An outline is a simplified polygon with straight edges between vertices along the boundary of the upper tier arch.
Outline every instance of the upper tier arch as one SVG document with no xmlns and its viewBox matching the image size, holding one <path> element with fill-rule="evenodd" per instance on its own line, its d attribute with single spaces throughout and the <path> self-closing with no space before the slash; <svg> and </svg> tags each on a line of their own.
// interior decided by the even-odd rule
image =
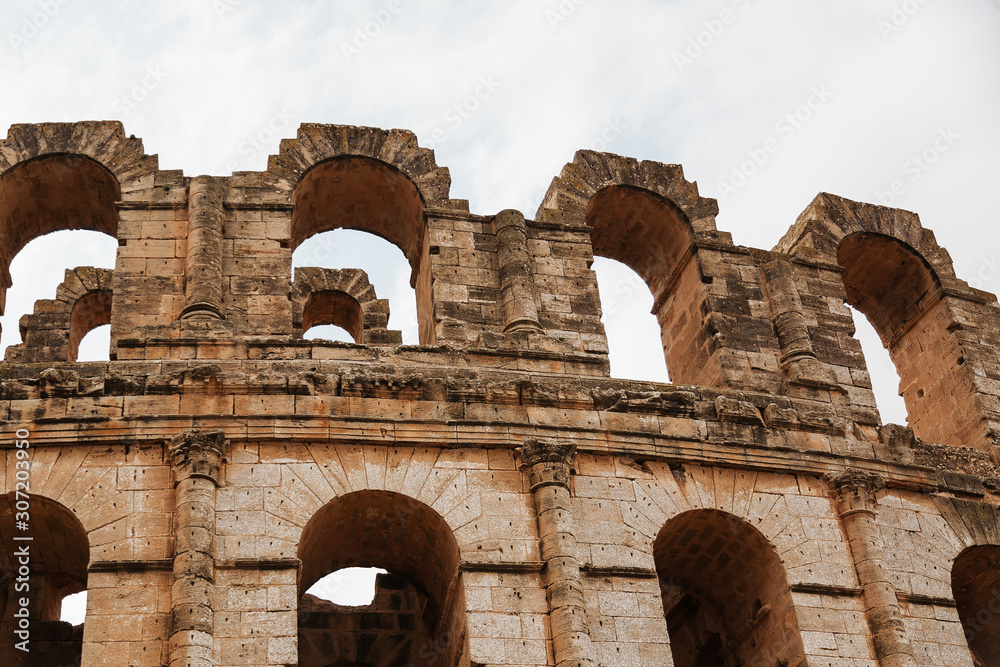
<svg viewBox="0 0 1000 667">
<path fill-rule="evenodd" d="M 285 193 L 290 201 L 297 186 L 310 169 L 335 158 L 356 157 L 369 158 L 395 169 L 411 181 L 419 193 L 424 206 L 435 208 L 467 208 L 464 202 L 449 199 L 451 180 L 449 169 L 436 164 L 433 150 L 420 147 L 416 135 L 410 131 L 397 129 L 387 130 L 376 128 L 326 124 L 304 123 L 299 128 L 295 139 L 284 139 L 280 142 L 279 154 L 269 156 L 267 172 L 277 179 L 274 186 Z"/>
<path fill-rule="evenodd" d="M 9 269 L 11 260 L 28 242 L 51 232 L 73 229 L 86 229 L 106 233 L 117 238 L 118 232 L 117 202 L 149 187 L 158 168 L 157 157 L 144 154 L 142 140 L 126 136 L 122 124 L 115 121 L 11 125 L 6 139 L 0 142 L 0 232 L 7 241 L 0 247 L 0 313 L 3 309 L 7 289 L 11 284 Z"/>
<path fill-rule="evenodd" d="M 669 202 L 691 227 L 694 232 L 716 232 L 715 217 L 718 213 L 718 201 L 699 196 L 697 184 L 686 180 L 681 165 L 671 165 L 589 150 L 580 150 L 575 153 L 573 161 L 565 165 L 558 176 L 553 179 L 536 214 L 536 220 L 582 226 L 586 224 L 587 212 L 591 199 L 604 189 L 614 186 L 629 186 L 654 193 Z"/>
<path fill-rule="evenodd" d="M 933 271 L 943 286 L 966 290 L 970 289 L 966 283 L 957 279 L 950 254 L 938 245 L 932 231 L 922 227 L 918 215 L 909 211 L 858 202 L 827 193 L 819 193 L 793 224 L 773 250 L 805 259 L 836 265 L 838 252 L 844 238 L 857 233 L 871 233 L 893 238 L 911 248 Z"/>
<path fill-rule="evenodd" d="M 997 391 L 990 379 L 999 369 L 994 355 L 985 352 L 1000 322 L 1000 309 L 993 295 L 974 289 L 956 276 L 950 255 L 936 243 L 933 233 L 922 226 L 916 213 L 858 202 L 822 192 L 813 200 L 774 249 L 829 274 L 825 279 L 831 288 L 839 282 L 835 296 L 864 313 L 878 333 L 899 373 L 900 387 L 915 435 L 932 442 L 986 449 L 998 433 Z"/>
</svg>

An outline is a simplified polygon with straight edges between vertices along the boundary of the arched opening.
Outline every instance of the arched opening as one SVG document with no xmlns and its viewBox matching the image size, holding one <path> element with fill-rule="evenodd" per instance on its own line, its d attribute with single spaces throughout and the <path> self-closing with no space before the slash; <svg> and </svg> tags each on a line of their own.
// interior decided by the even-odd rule
<svg viewBox="0 0 1000 667">
<path fill-rule="evenodd" d="M 299 591 L 306 591 L 325 576 L 351 568 L 383 568 L 387 573 L 377 575 L 374 599 L 366 606 L 341 606 L 302 592 L 299 601 L 299 667 L 326 667 L 331 664 L 366 664 L 372 667 L 394 667 L 417 662 L 428 667 L 451 667 L 468 664 L 464 593 L 459 568 L 459 548 L 452 532 L 442 517 L 425 504 L 397 493 L 382 491 L 360 491 L 338 497 L 319 510 L 304 529 L 297 554 L 302 563 Z"/>
<path fill-rule="evenodd" d="M 1000 546 L 977 546 L 964 550 L 954 562 L 952 569 L 952 588 L 960 620 L 977 667 L 995 667 L 1000 664 Z"/>
<path fill-rule="evenodd" d="M 779 555 L 762 534 L 743 520 L 722 511 L 706 509 L 686 512 L 668 521 L 654 540 L 653 553 L 660 584 L 675 667 L 737 667 L 744 665 L 797 664 L 804 656 L 804 647 L 797 627 L 790 589 Z"/>
<path fill-rule="evenodd" d="M 634 271 L 646 284 L 653 297 L 652 310 L 657 319 L 670 377 L 673 382 L 712 385 L 719 383 L 721 368 L 710 352 L 710 338 L 703 324 L 703 313 L 707 312 L 707 297 L 695 253 L 693 230 L 683 213 L 670 201 L 649 191 L 631 186 L 616 185 L 605 188 L 592 197 L 586 210 L 585 219 L 590 228 L 594 255 L 619 261 Z"/>
<path fill-rule="evenodd" d="M 404 344 L 416 344 L 419 339 L 416 293 L 409 283 L 410 266 L 399 247 L 374 234 L 348 229 L 339 229 L 319 233 L 307 239 L 296 248 L 292 257 L 293 268 L 314 267 L 339 269 L 350 268 L 362 269 L 380 297 L 388 298 L 390 309 L 387 328 L 401 330 Z M 364 321 L 358 302 L 348 295 L 336 296 L 337 291 L 329 291 L 330 297 L 310 297 L 303 315 L 303 327 L 306 332 L 312 327 L 334 325 L 346 331 L 354 342 L 363 342 L 360 334 Z M 317 331 L 306 337 L 348 340 Z M 333 329 L 325 329 L 325 333 L 332 334 Z"/>
<path fill-rule="evenodd" d="M 4 233 L 7 262 L 33 239 L 55 231 L 81 229 L 97 231 L 116 237 L 118 220 L 115 204 L 120 198 L 120 188 L 115 176 L 102 165 L 88 157 L 76 155 L 48 155 L 18 164 L 0 176 L 0 226 Z"/>
<path fill-rule="evenodd" d="M 948 326 L 952 320 L 942 299 L 939 279 L 929 264 L 909 246 L 894 238 L 880 234 L 863 232 L 852 234 L 843 238 L 838 248 L 837 261 L 844 269 L 842 276 L 849 304 L 868 318 L 894 363 L 900 379 L 900 390 L 910 416 L 910 425 L 918 437 L 940 444 L 966 444 L 972 434 L 978 431 L 978 411 L 975 404 L 975 392 L 965 385 L 965 378 L 956 372 L 965 362 L 956 338 Z"/>
<path fill-rule="evenodd" d="M 646 284 L 639 275 L 621 262 L 603 257 L 595 257 L 592 268 L 596 274 L 601 299 L 602 321 L 607 339 L 612 377 L 660 382 L 669 382 L 658 322 L 652 313 L 653 299 Z"/>
<path fill-rule="evenodd" d="M 306 302 L 303 314 L 303 333 L 307 334 L 315 326 L 332 326 L 345 330 L 354 342 L 362 342 L 363 320 L 361 305 L 355 298 L 343 292 L 330 290 L 311 293 Z"/>
<path fill-rule="evenodd" d="M 4 298 L 7 288 L 11 286 L 11 260 L 34 239 L 61 230 L 91 230 L 117 237 L 118 216 L 115 205 L 121 193 L 117 179 L 108 169 L 89 157 L 77 155 L 57 154 L 43 156 L 20 163 L 0 175 L 0 233 L 5 241 L 0 246 L 0 311 L 7 313 Z M 77 261 L 66 265 L 76 266 L 81 264 Z"/>
<path fill-rule="evenodd" d="M 849 305 L 855 327 L 855 337 L 861 345 L 875 398 L 877 408 L 883 423 L 907 424 L 906 406 L 900 393 L 900 379 L 896 368 L 888 352 L 883 345 L 876 331 L 867 318 Z"/>
<path fill-rule="evenodd" d="M 76 303 L 72 310 L 69 337 L 69 361 L 77 360 L 80 346 L 84 338 L 97 327 L 111 325 L 112 292 L 109 290 L 92 292 L 81 297 Z M 110 331 L 108 331 L 108 340 L 110 346 Z"/>
<path fill-rule="evenodd" d="M 36 301 L 53 299 L 65 278 L 66 269 L 83 265 L 108 268 L 114 268 L 118 244 L 115 238 L 105 233 L 80 230 L 54 232 L 28 242 L 10 263 L 11 287 L 6 293 L 6 305 L 0 323 L 0 345 L 3 349 L 22 342 L 20 323 L 22 316 L 33 313 Z M 74 308 L 75 327 L 71 326 L 70 333 L 72 338 L 75 328 L 77 345 L 92 328 L 110 322 L 110 310 L 104 311 L 104 307 L 110 304 L 110 291 L 106 297 L 94 297 L 79 312 L 79 318 Z M 75 354 L 56 361 L 71 361 L 77 358 Z M 107 359 L 108 351 L 103 351 L 102 356 Z M 106 348 L 110 348 L 110 339 Z"/>
<path fill-rule="evenodd" d="M 418 327 L 410 327 L 405 312 L 400 311 L 401 318 L 391 324 L 404 332 L 404 341 L 408 340 L 408 329 L 417 328 L 421 344 L 434 343 L 427 237 L 425 231 L 424 202 L 418 189 L 406 175 L 394 167 L 370 158 L 344 155 L 313 166 L 301 179 L 291 197 L 295 207 L 292 218 L 293 265 L 297 265 L 295 255 L 315 255 L 316 251 L 299 252 L 306 239 L 326 231 L 344 229 L 368 232 L 384 239 L 401 251 L 407 265 L 406 284 L 415 291 L 416 305 L 412 312 L 419 323 Z M 359 264 L 358 257 L 350 257 L 348 262 L 338 267 L 363 268 L 373 276 L 372 282 L 381 287 L 375 278 L 379 264 L 371 268 Z M 395 294 L 398 279 L 394 275 L 393 283 L 380 290 L 383 295 Z M 321 263 L 308 263 L 300 257 L 298 266 L 329 266 Z"/>
<path fill-rule="evenodd" d="M 12 492 L 0 497 L 0 534 L 6 536 L 0 548 L 0 560 L 10 566 L 13 580 L 0 588 L 0 664 L 15 664 L 16 657 L 26 655 L 15 647 L 21 638 L 14 632 L 23 626 L 22 618 L 27 614 L 30 655 L 39 664 L 79 664 L 82 648 L 83 625 L 74 625 L 60 620 L 63 599 L 86 589 L 89 557 L 89 542 L 82 524 L 67 508 L 55 501 L 34 494 L 27 499 Z M 21 511 L 28 511 L 27 528 L 16 522 L 24 520 Z M 26 581 L 20 581 L 23 566 L 30 572 Z M 18 541 L 11 538 L 17 536 L 31 537 L 31 541 Z"/>
</svg>

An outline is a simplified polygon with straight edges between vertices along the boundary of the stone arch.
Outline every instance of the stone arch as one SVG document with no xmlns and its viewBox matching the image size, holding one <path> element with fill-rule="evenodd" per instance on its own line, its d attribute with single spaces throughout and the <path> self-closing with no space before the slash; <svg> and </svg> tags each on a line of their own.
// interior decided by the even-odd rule
<svg viewBox="0 0 1000 667">
<path fill-rule="evenodd" d="M 24 363 L 41 362 L 75 361 L 80 342 L 87 333 L 98 326 L 111 323 L 113 270 L 90 267 L 78 267 L 66 270 L 64 281 L 57 287 L 55 300 L 40 300 L 36 302 L 33 313 L 23 316 L 19 324 L 23 343 L 12 346 L 6 351 L 5 360 Z"/>
<path fill-rule="evenodd" d="M 128 198 L 129 193 L 148 186 L 157 167 L 157 157 L 144 154 L 141 140 L 126 136 L 121 122 L 101 121 L 97 122 L 25 124 L 11 126 L 6 139 L 0 142 L 0 232 L 6 240 L 0 248 L 0 313 L 2 311 L 7 288 L 11 285 L 9 270 L 11 259 L 31 240 L 47 233 L 70 229 L 86 229 L 106 233 L 117 238 L 118 224 L 117 201 Z"/>
<path fill-rule="evenodd" d="M 321 667 L 337 660 L 380 667 L 413 662 L 421 649 L 428 646 L 445 647 L 432 653 L 429 664 L 444 667 L 468 663 L 464 591 L 459 570 L 459 544 L 445 519 L 428 505 L 403 494 L 384 490 L 360 490 L 338 496 L 320 508 L 303 528 L 297 554 L 302 564 L 299 580 L 299 664 L 303 667 Z M 392 576 L 379 575 L 374 603 L 359 609 L 346 609 L 301 594 L 324 575 L 349 567 L 382 567 Z M 394 591 L 395 604 L 380 604 L 380 588 Z M 380 629 L 378 642 L 371 642 L 370 631 Z M 427 662 L 426 651 L 419 656 Z"/>
<path fill-rule="evenodd" d="M 89 555 L 89 543 L 87 534 L 79 519 L 68 508 L 54 500 L 34 494 L 19 496 L 11 492 L 0 497 L 0 534 L 6 536 L 0 550 L 0 561 L 9 565 L 16 572 L 21 566 L 19 547 L 28 546 L 29 588 L 18 592 L 12 580 L 0 588 L 0 660 L 9 665 L 18 653 L 14 645 L 18 640 L 14 632 L 19 622 L 15 614 L 19 611 L 22 598 L 29 602 L 28 611 L 31 656 L 40 657 L 44 664 L 78 664 L 82 650 L 82 627 L 75 628 L 60 620 L 61 601 L 65 596 L 86 590 Z M 27 501 L 31 542 L 15 542 L 8 537 L 24 534 L 15 523 L 19 510 L 18 503 Z"/>
<path fill-rule="evenodd" d="M 313 234 L 338 228 L 356 229 L 381 236 L 401 249 L 411 266 L 410 285 L 415 288 L 421 344 L 434 343 L 433 304 L 429 243 L 425 213 L 429 209 L 467 210 L 467 202 L 449 199 L 450 177 L 448 169 L 437 165 L 432 150 L 420 147 L 414 134 L 408 131 L 320 124 L 302 124 L 295 139 L 282 140 L 278 154 L 270 157 L 265 178 L 294 205 L 289 243 L 292 249 Z"/>
<path fill-rule="evenodd" d="M 717 341 L 712 338 L 718 331 L 711 315 L 713 310 L 696 240 L 699 235 L 716 235 L 715 216 L 718 212 L 717 201 L 699 196 L 696 184 L 685 180 L 681 165 L 668 165 L 587 150 L 577 151 L 574 158 L 552 182 L 536 215 L 541 222 L 589 228 L 594 254 L 623 262 L 643 278 L 654 296 L 653 311 L 660 325 L 662 342 L 671 379 L 675 382 L 719 386 L 725 375 Z"/>
<path fill-rule="evenodd" d="M 953 556 L 951 563 L 951 585 L 957 609 L 958 619 L 961 623 L 971 652 L 977 667 L 993 665 L 1000 661 L 1000 507 L 986 503 L 934 495 L 934 505 L 953 534 L 937 541 L 940 546 L 951 546 Z"/>
<path fill-rule="evenodd" d="M 976 667 L 1000 664 L 1000 546 L 976 546 L 965 549 L 955 560 L 952 569 L 952 588 L 958 612 Z"/>
<path fill-rule="evenodd" d="M 293 289 L 294 310 L 293 323 L 297 332 L 304 333 L 314 326 L 326 324 L 336 325 L 346 330 L 357 343 L 383 345 L 397 345 L 402 343 L 401 331 L 388 330 L 389 308 L 388 301 L 377 297 L 365 271 L 358 269 L 329 269 L 312 267 L 296 268 Z"/>
<path fill-rule="evenodd" d="M 760 532 L 745 521 L 729 513 L 713 509 L 700 509 L 682 513 L 666 522 L 654 541 L 653 554 L 660 582 L 674 662 L 677 667 L 695 667 L 723 665 L 730 667 L 746 664 L 801 664 L 805 658 L 805 650 L 796 620 L 791 589 L 780 557 L 776 549 Z"/>
<path fill-rule="evenodd" d="M 998 364 L 963 342 L 978 336 L 958 335 L 967 322 L 983 319 L 1000 323 L 1000 313 L 995 300 L 971 288 L 955 276 L 951 258 L 913 213 L 848 200 L 825 193 L 818 195 L 775 249 L 802 259 L 838 268 L 845 288 L 841 298 L 868 317 L 890 355 L 900 377 L 900 392 L 907 406 L 910 424 L 917 436 L 935 443 L 983 447 L 988 443 L 991 424 L 997 418 L 985 406 L 992 403 L 992 392 L 979 378 Z M 981 311 L 970 318 L 969 311 Z"/>
</svg>

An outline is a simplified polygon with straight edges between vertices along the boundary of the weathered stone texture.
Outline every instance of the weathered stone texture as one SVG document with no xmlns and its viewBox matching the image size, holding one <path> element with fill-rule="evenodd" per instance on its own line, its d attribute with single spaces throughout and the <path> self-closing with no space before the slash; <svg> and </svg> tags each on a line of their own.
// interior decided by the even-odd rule
<svg viewBox="0 0 1000 667">
<path fill-rule="evenodd" d="M 89 228 L 119 241 L 115 270 L 78 267 L 21 322 L 23 343 L 9 349 L 0 370 L 0 664 L 161 667 L 311 666 L 366 667 L 816 665 L 835 667 L 1000 665 L 1000 363 L 1000 306 L 956 277 L 949 257 L 913 214 L 820 194 L 773 251 L 740 247 L 714 225 L 718 207 L 674 166 L 581 150 L 554 180 L 533 220 L 515 210 L 476 216 L 450 194 L 450 174 L 408 131 L 307 124 L 282 144 L 265 171 L 191 178 L 166 170 L 115 122 L 14 125 L 0 148 L 0 302 L 9 284 L 9 261 L 33 237 L 62 229 Z M 623 261 L 649 286 L 673 385 L 611 378 L 593 257 Z M 308 237 L 341 227 L 375 233 L 401 248 L 416 292 L 420 344 L 405 346 L 363 270 L 341 266 L 291 268 L 292 252 Z M 899 370 L 910 426 L 882 425 L 848 305 L 870 318 Z M 353 566 L 386 568 L 370 606 L 344 608 L 304 593 L 326 575 Z M 76 363 L 75 348 L 89 328 L 111 324 L 111 361 Z M 77 629 L 57 620 L 63 596 L 88 590 L 87 622 Z M 303 339 L 306 330 L 327 323 L 347 329 L 355 343 Z M 18 592 L 20 536 L 31 536 L 30 589 Z M 31 654 L 15 648 L 23 614 L 30 628 Z"/>
</svg>

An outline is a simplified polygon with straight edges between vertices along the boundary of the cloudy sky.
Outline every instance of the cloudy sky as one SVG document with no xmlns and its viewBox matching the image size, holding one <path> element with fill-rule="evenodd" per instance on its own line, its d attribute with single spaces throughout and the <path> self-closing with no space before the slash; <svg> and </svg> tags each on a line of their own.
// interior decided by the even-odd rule
<svg viewBox="0 0 1000 667">
<path fill-rule="evenodd" d="M 580 147 L 683 165 L 687 177 L 720 202 L 718 225 L 741 244 L 770 249 L 819 191 L 915 210 L 953 256 L 959 276 L 986 290 L 1000 289 L 1000 229 L 991 196 L 999 174 L 1000 0 L 850 0 L 798 2 L 771 0 L 580 0 L 277 2 L 254 0 L 6 0 L 0 6 L 3 70 L 0 132 L 13 123 L 118 119 L 158 157 L 162 169 L 181 169 L 189 176 L 263 169 L 282 137 L 292 137 L 301 121 L 412 129 L 452 173 L 452 197 L 468 199 L 475 214 L 516 207 L 532 217 L 550 180 Z M 619 295 L 604 302 L 616 376 L 664 378 L 665 372 L 647 292 L 637 278 L 604 261 L 597 263 L 604 293 Z M 17 258 L 3 329 L 3 346 L 17 341 L 17 320 L 37 298 L 51 298 L 65 268 L 83 264 L 113 266 L 114 241 L 66 232 L 36 241 Z M 406 264 L 398 251 L 339 232 L 298 250 L 295 263 L 365 267 L 393 308 L 392 324 L 413 341 L 413 296 L 405 289 Z M 904 421 L 888 356 L 870 353 L 885 421 Z"/>
</svg>

